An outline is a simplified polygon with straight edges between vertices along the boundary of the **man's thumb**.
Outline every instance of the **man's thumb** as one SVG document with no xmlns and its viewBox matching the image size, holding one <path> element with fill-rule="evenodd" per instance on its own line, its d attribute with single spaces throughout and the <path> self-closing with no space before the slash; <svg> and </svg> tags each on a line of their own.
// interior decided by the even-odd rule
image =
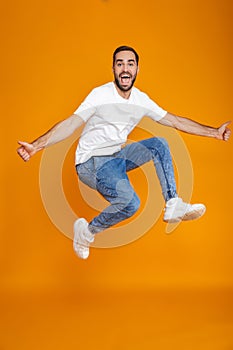
<svg viewBox="0 0 233 350">
<path fill-rule="evenodd" d="M 22 141 L 18 141 L 18 144 L 22 146 L 26 146 L 27 144 L 27 143 Z"/>
</svg>

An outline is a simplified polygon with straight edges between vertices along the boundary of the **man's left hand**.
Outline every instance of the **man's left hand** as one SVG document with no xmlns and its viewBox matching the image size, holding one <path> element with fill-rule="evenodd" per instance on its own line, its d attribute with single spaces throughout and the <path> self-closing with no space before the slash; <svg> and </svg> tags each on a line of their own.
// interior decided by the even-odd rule
<svg viewBox="0 0 233 350">
<path fill-rule="evenodd" d="M 228 125 L 232 122 L 230 121 L 227 122 L 221 125 L 218 129 L 218 134 L 216 138 L 220 140 L 228 141 L 230 137 L 231 133 L 231 131 L 228 127 Z"/>
</svg>

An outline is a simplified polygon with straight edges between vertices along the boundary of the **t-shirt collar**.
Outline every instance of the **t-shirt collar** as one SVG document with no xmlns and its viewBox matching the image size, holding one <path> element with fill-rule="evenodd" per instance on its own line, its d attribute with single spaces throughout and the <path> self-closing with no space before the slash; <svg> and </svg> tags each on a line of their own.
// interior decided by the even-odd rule
<svg viewBox="0 0 233 350">
<path fill-rule="evenodd" d="M 132 99 L 132 95 L 134 87 L 132 89 L 130 94 L 129 99 L 126 99 L 121 96 L 120 95 L 117 90 L 114 82 L 112 82 L 113 87 L 114 91 L 114 94 L 117 98 L 118 99 L 125 102 L 125 103 L 129 103 Z"/>
</svg>

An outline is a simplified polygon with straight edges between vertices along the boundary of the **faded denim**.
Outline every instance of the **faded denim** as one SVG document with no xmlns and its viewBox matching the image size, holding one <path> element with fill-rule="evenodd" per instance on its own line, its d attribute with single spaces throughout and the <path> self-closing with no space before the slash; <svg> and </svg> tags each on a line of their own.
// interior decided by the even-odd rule
<svg viewBox="0 0 233 350">
<path fill-rule="evenodd" d="M 174 171 L 169 147 L 165 139 L 153 137 L 148 139 L 126 145 L 121 151 L 109 156 L 95 156 L 83 163 L 76 166 L 76 170 L 81 181 L 97 191 L 111 204 L 105 209 L 89 223 L 89 228 L 92 233 L 98 233 L 132 216 L 138 209 L 140 205 L 140 201 L 128 179 L 127 172 L 138 167 L 147 162 L 153 161 L 160 183 L 165 202 L 172 198 L 177 197 L 176 184 L 174 176 Z"/>
</svg>

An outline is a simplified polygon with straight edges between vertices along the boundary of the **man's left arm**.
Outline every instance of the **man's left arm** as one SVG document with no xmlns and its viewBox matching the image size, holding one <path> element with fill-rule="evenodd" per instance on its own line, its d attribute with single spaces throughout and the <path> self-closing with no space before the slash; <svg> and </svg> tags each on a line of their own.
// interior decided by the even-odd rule
<svg viewBox="0 0 233 350">
<path fill-rule="evenodd" d="M 231 131 L 228 127 L 228 126 L 231 122 L 230 121 L 226 122 L 219 127 L 217 128 L 201 124 L 191 119 L 174 115 L 175 114 L 167 113 L 163 118 L 158 121 L 160 124 L 171 127 L 184 132 L 195 135 L 210 137 L 220 140 L 228 141 L 230 137 L 231 133 Z"/>
</svg>

